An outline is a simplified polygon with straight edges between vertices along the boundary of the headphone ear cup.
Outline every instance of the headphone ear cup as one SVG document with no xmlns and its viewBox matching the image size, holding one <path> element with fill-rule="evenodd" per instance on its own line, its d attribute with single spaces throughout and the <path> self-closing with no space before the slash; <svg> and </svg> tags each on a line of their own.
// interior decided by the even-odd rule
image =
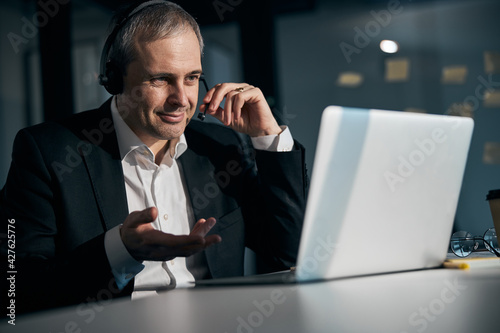
<svg viewBox="0 0 500 333">
<path fill-rule="evenodd" d="M 106 75 L 107 81 L 104 86 L 111 95 L 115 95 L 120 94 L 123 90 L 123 77 L 121 71 L 116 64 L 111 61 L 106 64 Z"/>
</svg>

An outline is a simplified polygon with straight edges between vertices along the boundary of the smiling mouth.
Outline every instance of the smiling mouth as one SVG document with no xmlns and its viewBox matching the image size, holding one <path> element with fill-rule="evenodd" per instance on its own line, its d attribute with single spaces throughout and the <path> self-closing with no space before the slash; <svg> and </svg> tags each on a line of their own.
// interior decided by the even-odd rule
<svg viewBox="0 0 500 333">
<path fill-rule="evenodd" d="M 159 113 L 157 114 L 158 116 L 163 122 L 168 123 L 179 123 L 183 121 L 185 117 L 185 113 L 183 112 L 179 113 L 175 112 L 177 113 Z"/>
</svg>

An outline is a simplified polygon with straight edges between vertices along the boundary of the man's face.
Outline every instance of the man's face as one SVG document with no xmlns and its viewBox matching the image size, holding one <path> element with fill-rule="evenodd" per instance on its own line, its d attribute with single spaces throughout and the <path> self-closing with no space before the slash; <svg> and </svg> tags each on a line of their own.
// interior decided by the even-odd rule
<svg viewBox="0 0 500 333">
<path fill-rule="evenodd" d="M 145 144 L 150 145 L 161 140 L 169 140 L 177 138 L 183 133 L 187 124 L 194 114 L 197 103 L 199 78 L 202 71 L 200 49 L 198 39 L 193 31 L 188 30 L 178 35 L 147 43 L 135 43 L 136 56 L 134 61 L 127 66 L 127 74 L 124 78 L 124 92 L 118 96 L 118 107 L 126 123 Z"/>
</svg>

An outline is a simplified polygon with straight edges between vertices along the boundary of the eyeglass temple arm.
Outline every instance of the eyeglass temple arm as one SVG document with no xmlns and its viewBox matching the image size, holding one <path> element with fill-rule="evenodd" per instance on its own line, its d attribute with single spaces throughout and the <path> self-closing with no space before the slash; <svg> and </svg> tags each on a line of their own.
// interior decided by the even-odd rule
<svg viewBox="0 0 500 333">
<path fill-rule="evenodd" d="M 500 257 L 500 253 L 490 244 L 487 245 L 489 245 L 491 249 L 497 257 Z"/>
</svg>

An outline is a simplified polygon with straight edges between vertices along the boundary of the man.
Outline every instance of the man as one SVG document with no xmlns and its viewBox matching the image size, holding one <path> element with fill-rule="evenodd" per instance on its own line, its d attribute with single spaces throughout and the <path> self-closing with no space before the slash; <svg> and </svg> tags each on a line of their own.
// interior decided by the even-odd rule
<svg viewBox="0 0 500 333">
<path fill-rule="evenodd" d="M 224 83 L 211 88 L 204 98 L 201 110 L 223 122 L 224 126 L 191 121 L 197 104 L 199 80 L 202 73 L 201 58 L 203 43 L 197 24 L 189 14 L 170 2 L 152 1 L 135 9 L 117 33 L 108 59 L 120 74 L 121 86 L 116 95 L 98 109 L 80 113 L 60 122 L 42 124 L 19 131 L 14 144 L 12 165 L 1 195 L 1 216 L 4 224 L 13 221 L 16 229 L 16 302 L 18 311 L 30 311 L 121 296 L 137 297 L 176 287 L 189 286 L 197 279 L 242 275 L 244 246 L 250 247 L 263 257 L 273 270 L 286 269 L 293 265 L 296 258 L 305 203 L 306 179 L 303 147 L 293 141 L 288 128 L 278 126 L 260 90 L 248 84 Z M 7 248 L 2 246 L 2 254 L 7 255 Z"/>
</svg>

